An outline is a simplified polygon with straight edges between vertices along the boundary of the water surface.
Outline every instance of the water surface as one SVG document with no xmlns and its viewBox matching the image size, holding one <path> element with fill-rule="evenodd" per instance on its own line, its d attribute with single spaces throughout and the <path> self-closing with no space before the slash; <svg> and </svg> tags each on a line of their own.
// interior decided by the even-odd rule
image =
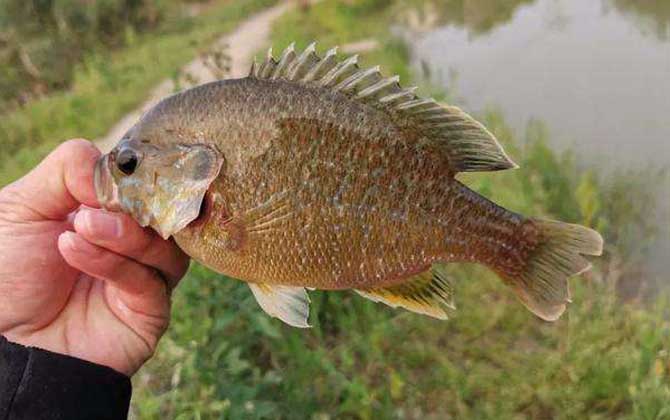
<svg viewBox="0 0 670 420">
<path fill-rule="evenodd" d="M 547 125 L 554 148 L 572 148 L 582 165 L 604 169 L 662 167 L 670 167 L 670 0 L 480 0 L 460 1 L 442 0 L 431 3 L 418 13 L 409 14 L 406 24 L 414 34 L 412 52 L 416 67 L 429 70 L 433 81 L 443 85 L 459 106 L 476 113 L 492 107 L 501 111 L 509 124 L 521 135 L 531 119 L 538 119 Z M 666 215 L 670 213 L 670 183 L 656 185 L 659 204 L 651 213 L 657 213 L 658 238 L 649 253 L 649 267 L 657 273 L 667 272 L 670 249 L 670 227 Z"/>
<path fill-rule="evenodd" d="M 437 27 L 418 35 L 413 48 L 414 59 L 431 69 L 434 77 L 456 96 L 458 104 L 470 111 L 479 112 L 491 106 L 501 109 L 512 127 L 523 130 L 531 118 L 542 120 L 548 125 L 553 143 L 560 146 L 571 145 L 574 151 L 598 165 L 639 167 L 651 162 L 661 165 L 670 164 L 670 0 L 516 0 L 496 2 L 472 1 L 472 7 L 449 8 L 449 2 L 424 13 L 424 22 Z"/>
</svg>

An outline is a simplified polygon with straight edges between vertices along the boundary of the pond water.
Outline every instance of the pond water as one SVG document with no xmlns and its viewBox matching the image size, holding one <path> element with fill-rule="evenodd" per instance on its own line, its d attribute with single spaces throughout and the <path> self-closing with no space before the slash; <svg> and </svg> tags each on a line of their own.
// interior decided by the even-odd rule
<svg viewBox="0 0 670 420">
<path fill-rule="evenodd" d="M 658 165 L 670 165 L 670 0 L 506 0 L 498 1 L 473 0 L 469 2 L 435 2 L 434 6 L 414 17 L 414 27 L 421 30 L 413 42 L 413 52 L 416 63 L 429 70 L 434 80 L 446 87 L 460 106 L 474 113 L 492 106 L 501 110 L 512 127 L 523 130 L 532 117 L 546 122 L 555 145 L 570 145 L 576 153 L 595 165 L 638 166 L 652 162 Z"/>
<path fill-rule="evenodd" d="M 450 93 L 453 102 L 470 112 L 480 112 L 492 107 L 502 112 L 508 123 L 521 134 L 533 118 L 544 122 L 549 130 L 551 142 L 555 148 L 572 148 L 581 164 L 602 169 L 661 167 L 670 167 L 670 0 L 442 0 L 430 3 L 421 10 L 408 13 L 404 27 L 409 29 L 414 65 Z M 650 253 L 650 267 L 666 273 L 670 252 L 670 226 L 665 215 L 670 213 L 670 185 L 658 185 L 659 240 Z"/>
</svg>

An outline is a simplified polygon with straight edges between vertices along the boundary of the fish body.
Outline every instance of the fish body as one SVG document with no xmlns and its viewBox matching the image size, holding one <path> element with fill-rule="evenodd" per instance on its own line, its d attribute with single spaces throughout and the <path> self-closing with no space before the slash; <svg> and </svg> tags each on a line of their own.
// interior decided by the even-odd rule
<svg viewBox="0 0 670 420">
<path fill-rule="evenodd" d="M 523 219 L 496 206 L 470 191 L 450 175 L 449 161 L 438 151 L 418 147 L 413 127 L 400 128 L 387 114 L 359 104 L 353 106 L 344 94 L 326 95 L 318 90 L 293 85 L 284 81 L 248 79 L 218 82 L 191 90 L 187 95 L 173 97 L 157 108 L 158 134 L 150 128 L 137 134 L 160 139 L 160 130 L 180 131 L 185 138 L 194 138 L 196 131 L 213 140 L 226 158 L 220 174 L 211 186 L 207 198 L 205 219 L 175 234 L 175 241 L 191 256 L 216 270 L 248 281 L 332 289 L 366 288 L 389 285 L 428 268 L 434 261 L 483 260 L 500 249 L 509 249 L 509 258 L 521 249 L 513 233 L 523 225 Z M 211 120 L 195 125 L 188 121 L 189 133 L 180 128 L 182 120 L 198 119 L 183 112 L 202 99 L 227 106 L 211 114 Z M 487 247 L 488 239 L 506 241 L 507 247 Z M 491 226 L 467 229 L 481 217 Z"/>
<path fill-rule="evenodd" d="M 482 263 L 498 273 L 515 291 L 527 307 L 544 319 L 557 319 L 569 299 L 567 277 L 589 267 L 580 254 L 599 254 L 603 242 L 599 235 L 588 228 L 520 216 L 493 203 L 454 179 L 460 171 L 501 170 L 515 167 L 490 132 L 459 109 L 422 99 L 398 85 L 396 78 L 382 78 L 377 68 L 360 70 L 353 59 L 337 60 L 332 50 L 320 59 L 311 46 L 299 56 L 289 47 L 277 62 L 271 56 L 247 78 L 214 82 L 169 97 L 150 110 L 101 163 L 96 173 L 96 188 L 105 206 L 131 213 L 142 225 L 150 225 L 165 237 L 171 236 L 188 255 L 212 269 L 250 283 L 257 300 L 267 312 L 295 326 L 306 326 L 308 300 L 304 288 L 331 290 L 354 289 L 367 298 L 441 318 L 447 317 L 443 307 L 451 305 L 451 284 L 442 265 L 462 261 Z"/>
</svg>

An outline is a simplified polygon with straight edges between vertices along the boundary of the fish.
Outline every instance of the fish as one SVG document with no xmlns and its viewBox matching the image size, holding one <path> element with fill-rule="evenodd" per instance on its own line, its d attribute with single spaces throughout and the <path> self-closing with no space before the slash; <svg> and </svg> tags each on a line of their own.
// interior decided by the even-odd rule
<svg viewBox="0 0 670 420">
<path fill-rule="evenodd" d="M 261 63 L 254 62 L 248 77 L 211 82 L 169 96 L 152 108 L 124 135 L 114 149 L 96 162 L 94 181 L 98 200 L 105 209 L 129 213 L 141 226 L 150 227 L 165 239 L 172 238 L 189 257 L 217 272 L 247 283 L 262 310 L 296 328 L 309 327 L 309 290 L 353 290 L 367 299 L 443 320 L 453 308 L 454 285 L 447 265 L 460 262 L 478 263 L 494 271 L 530 311 L 545 321 L 557 321 L 570 301 L 568 278 L 592 267 L 586 256 L 602 255 L 602 235 L 588 227 L 517 214 L 498 205 L 464 185 L 455 177 L 462 172 L 498 171 L 517 168 L 490 130 L 459 108 L 416 95 L 416 88 L 402 88 L 398 76 L 384 77 L 379 67 L 361 68 L 357 56 L 340 57 L 334 47 L 320 57 L 314 43 L 299 52 L 292 43 L 276 60 L 271 51 Z"/>
</svg>

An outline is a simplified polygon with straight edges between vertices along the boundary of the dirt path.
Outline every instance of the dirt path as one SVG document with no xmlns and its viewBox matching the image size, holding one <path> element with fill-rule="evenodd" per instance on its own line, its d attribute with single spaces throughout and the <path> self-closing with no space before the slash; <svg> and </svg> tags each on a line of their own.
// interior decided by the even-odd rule
<svg viewBox="0 0 670 420">
<path fill-rule="evenodd" d="M 224 49 L 229 59 L 230 70 L 228 77 L 243 77 L 248 73 L 254 53 L 267 44 L 270 31 L 273 22 L 293 6 L 293 2 L 285 1 L 274 7 L 259 13 L 242 22 L 234 31 L 220 38 L 212 47 L 214 51 Z M 147 100 L 139 108 L 123 117 L 106 135 L 95 142 L 99 148 L 105 152 L 111 149 L 132 125 L 150 108 L 162 98 L 174 92 L 175 85 L 173 80 L 165 80 L 152 90 Z M 205 83 L 217 79 L 206 65 L 200 56 L 182 69 L 182 74 L 186 74 L 196 79 L 198 84 Z"/>
</svg>

